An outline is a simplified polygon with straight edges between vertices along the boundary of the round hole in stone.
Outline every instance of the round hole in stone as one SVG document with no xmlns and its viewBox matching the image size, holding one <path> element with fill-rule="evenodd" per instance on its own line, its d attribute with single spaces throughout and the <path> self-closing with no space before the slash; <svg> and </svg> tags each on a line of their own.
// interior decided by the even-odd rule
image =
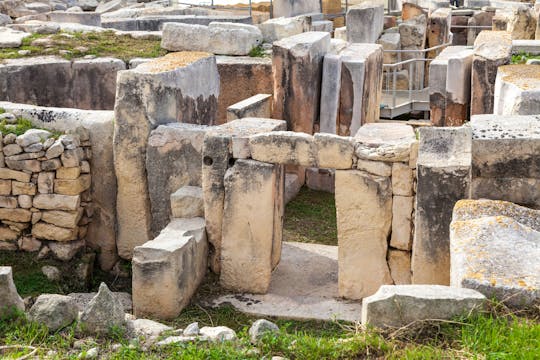
<svg viewBox="0 0 540 360">
<path fill-rule="evenodd" d="M 212 165 L 213 164 L 213 160 L 212 158 L 208 156 L 204 156 L 203 161 L 204 164 L 208 166 Z"/>
<path fill-rule="evenodd" d="M 228 162 L 229 166 L 230 167 L 234 166 L 236 159 L 234 158 L 229 158 Z"/>
</svg>

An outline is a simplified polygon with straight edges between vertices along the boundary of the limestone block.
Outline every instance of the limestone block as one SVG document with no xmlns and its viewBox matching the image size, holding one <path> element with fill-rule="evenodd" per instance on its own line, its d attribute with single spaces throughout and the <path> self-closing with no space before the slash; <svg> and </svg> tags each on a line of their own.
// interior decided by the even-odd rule
<svg viewBox="0 0 540 360">
<path fill-rule="evenodd" d="M 388 253 L 388 265 L 390 269 L 390 273 L 395 285 L 404 285 L 411 284 L 411 254 L 409 251 L 395 250 L 391 249 Z"/>
<path fill-rule="evenodd" d="M 317 166 L 317 150 L 313 136 L 304 133 L 288 131 L 276 131 L 274 132 L 254 135 L 250 138 L 249 145 L 252 158 L 259 161 L 271 163 L 299 165 L 309 167 Z"/>
<path fill-rule="evenodd" d="M 362 4 L 349 7 L 346 15 L 347 33 L 347 40 L 352 43 L 375 43 L 383 31 L 384 23 L 384 5 L 367 2 L 362 3 Z"/>
<path fill-rule="evenodd" d="M 84 153 L 82 148 L 76 148 L 74 149 L 68 149 L 64 151 L 60 157 L 62 162 L 63 167 L 78 167 L 83 159 L 84 157 Z"/>
<path fill-rule="evenodd" d="M 290 17 L 304 14 L 321 13 L 322 11 L 320 2 L 305 0 L 297 0 L 293 1 L 289 0 L 279 0 L 274 2 L 273 3 L 273 13 L 274 17 Z"/>
<path fill-rule="evenodd" d="M 31 175 L 20 171 L 17 171 L 6 168 L 0 168 L 0 179 L 10 179 L 15 180 L 21 182 L 30 182 Z"/>
<path fill-rule="evenodd" d="M 387 163 L 380 161 L 373 161 L 361 159 L 357 159 L 357 169 L 365 171 L 372 174 L 386 177 L 390 177 L 392 173 L 392 163 Z"/>
<path fill-rule="evenodd" d="M 355 154 L 360 159 L 376 161 L 397 162 L 408 161 L 412 144 L 416 141 L 416 137 L 413 128 L 408 125 L 396 123 L 370 123 L 361 127 L 355 136 Z"/>
<path fill-rule="evenodd" d="M 74 241 L 62 242 L 54 241 L 48 242 L 47 246 L 55 257 L 63 261 L 68 261 L 72 259 L 79 251 L 85 247 L 85 240 L 76 240 Z"/>
<path fill-rule="evenodd" d="M 13 209 L 17 207 L 17 199 L 16 197 L 8 196 L 1 196 L 0 199 L 0 207 L 5 208 L 9 208 Z"/>
<path fill-rule="evenodd" d="M 296 17 L 279 17 L 270 19 L 256 26 L 262 31 L 264 42 L 269 43 L 302 33 L 309 26 L 308 21 L 309 17 L 300 16 Z"/>
<path fill-rule="evenodd" d="M 10 315 L 13 310 L 24 311 L 25 307 L 23 300 L 19 295 L 13 281 L 12 268 L 8 266 L 0 266 L 0 316 Z"/>
<path fill-rule="evenodd" d="M 205 231 L 204 219 L 200 218 L 192 219 L 174 219 L 155 239 L 135 248 L 132 262 L 133 266 L 133 307 L 135 316 L 140 317 L 149 316 L 160 319 L 174 319 L 188 303 L 204 277 L 206 270 L 208 251 L 208 246 Z"/>
<path fill-rule="evenodd" d="M 427 15 L 426 11 L 419 5 L 415 4 L 411 2 L 405 2 L 403 3 L 402 4 L 402 19 L 405 21 L 416 18 L 417 16 L 422 15 L 422 14 Z"/>
<path fill-rule="evenodd" d="M 352 167 L 354 151 L 354 146 L 353 139 L 349 137 L 343 137 L 331 134 L 317 133 L 314 136 L 314 140 L 316 151 L 317 164 L 320 168 L 343 169 L 349 169 Z"/>
<path fill-rule="evenodd" d="M 472 117 L 471 126 L 473 134 L 472 147 L 472 172 L 473 176 L 471 194 L 472 198 L 485 198 L 505 200 L 525 205 L 536 207 L 540 204 L 540 194 L 538 194 L 538 185 L 540 181 L 540 171 L 538 167 L 540 144 L 538 133 L 539 124 L 537 115 L 525 116 L 489 115 L 478 115 Z"/>
<path fill-rule="evenodd" d="M 293 36 L 274 42 L 272 62 L 273 66 L 274 88 L 273 118 L 286 120 L 290 130 L 312 134 L 314 125 L 317 121 L 319 112 L 321 77 L 324 56 L 330 49 L 330 35 L 325 32 L 308 32 Z M 310 86 L 304 86 L 309 82 Z"/>
<path fill-rule="evenodd" d="M 140 65 L 136 68 L 119 72 L 115 110 L 114 155 L 118 187 L 117 202 L 118 230 L 117 245 L 120 257 L 130 258 L 133 248 L 149 240 L 151 219 L 145 163 L 147 142 L 151 130 L 159 125 L 174 122 L 205 124 L 212 124 L 215 118 L 219 91 L 219 77 L 214 57 L 206 53 L 183 52 L 169 54 L 164 57 Z"/>
<path fill-rule="evenodd" d="M 31 213 L 29 210 L 17 208 L 16 209 L 0 208 L 0 220 L 4 220 L 23 223 L 26 222 L 30 222 L 31 218 Z"/>
<path fill-rule="evenodd" d="M 41 220 L 48 223 L 61 227 L 68 228 L 75 228 L 79 222 L 83 214 L 83 209 L 79 208 L 78 210 L 74 211 L 43 211 L 41 214 Z"/>
<path fill-rule="evenodd" d="M 54 179 L 54 192 L 58 194 L 69 195 L 77 195 L 89 189 L 91 185 L 91 177 L 88 173 L 80 176 L 76 180 Z"/>
<path fill-rule="evenodd" d="M 172 213 L 171 200 L 170 195 L 183 186 L 202 186 L 202 150 L 204 137 L 210 127 L 202 125 L 188 124 L 169 124 L 160 126 L 151 132 L 148 142 L 146 162 L 146 167 L 152 219 L 152 233 L 157 234 L 168 224 Z"/>
<path fill-rule="evenodd" d="M 352 299 L 360 299 L 373 294 L 382 284 L 391 284 L 392 280 L 386 259 L 387 253 L 387 239 L 390 233 L 392 214 L 392 195 L 391 182 L 389 178 L 372 175 L 362 171 L 354 170 L 336 170 L 335 197 L 336 205 L 338 237 L 338 287 L 340 296 Z"/>
<path fill-rule="evenodd" d="M 227 170 L 224 181 L 225 190 L 221 252 L 221 265 L 220 282 L 225 288 L 240 292 L 257 293 L 266 293 L 270 284 L 271 274 L 273 268 L 272 263 L 273 244 L 276 230 L 281 231 L 281 226 L 275 226 L 274 221 L 275 201 L 279 200 L 275 194 L 277 177 L 276 170 L 278 166 L 250 160 L 238 160 L 233 167 Z"/>
<path fill-rule="evenodd" d="M 347 31 L 345 26 L 341 27 L 335 28 L 334 33 L 334 38 L 342 40 L 347 41 Z"/>
<path fill-rule="evenodd" d="M 392 221 L 392 231 L 390 245 L 394 248 L 402 250 L 410 251 L 412 244 L 412 227 L 413 229 L 412 217 L 414 202 L 414 197 L 410 196 L 393 196 Z"/>
<path fill-rule="evenodd" d="M 61 167 L 62 165 L 61 160 L 56 158 L 54 159 L 41 161 L 41 167 L 42 171 L 50 171 L 55 170 Z"/>
<path fill-rule="evenodd" d="M 48 194 L 53 193 L 54 187 L 55 172 L 51 172 L 43 171 L 38 174 L 37 188 L 39 193 L 42 194 Z"/>
<path fill-rule="evenodd" d="M 31 183 L 25 183 L 16 181 L 12 181 L 12 194 L 15 195 L 22 195 L 20 194 L 28 195 L 34 195 L 36 192 L 37 188 L 35 184 Z"/>
<path fill-rule="evenodd" d="M 53 210 L 58 210 L 73 211 L 77 210 L 80 205 L 80 195 L 75 196 L 54 194 L 37 194 L 33 199 L 33 206 L 38 209 Z"/>
<path fill-rule="evenodd" d="M 534 66 L 526 65 L 507 65 L 498 67 L 495 83 L 494 102 L 493 113 L 499 115 L 529 115 L 540 114 L 540 72 Z"/>
<path fill-rule="evenodd" d="M 322 73 L 320 109 L 319 123 L 320 132 L 326 133 L 337 134 L 338 132 L 337 126 L 339 119 L 338 119 L 340 104 L 340 95 L 341 81 L 342 57 L 337 54 L 328 53 L 324 56 Z"/>
<path fill-rule="evenodd" d="M 467 315 L 474 311 L 482 310 L 487 299 L 481 293 L 470 289 L 462 289 L 437 285 L 397 285 L 395 286 L 382 286 L 377 293 L 363 300 L 362 305 L 362 323 L 378 327 L 390 327 L 399 328 L 417 321 L 433 319 L 451 319 L 458 316 Z"/>
<path fill-rule="evenodd" d="M 163 34 L 161 44 L 162 48 L 172 51 L 201 51 L 224 55 L 248 55 L 251 50 L 261 44 L 263 40 L 263 36 L 260 30 L 256 26 L 243 24 L 212 22 L 209 26 L 174 23 L 165 23 L 163 27 Z"/>
<path fill-rule="evenodd" d="M 401 46 L 400 35 L 399 33 L 385 33 L 377 40 L 377 44 L 380 44 L 383 48 L 383 50 L 388 51 L 401 50 Z M 383 54 L 383 60 L 385 64 L 390 64 L 398 62 L 398 56 L 396 52 L 387 52 Z"/>
<path fill-rule="evenodd" d="M 6 195 L 10 195 L 11 193 L 11 180 L 0 180 L 0 195 L 4 196 Z"/>
<path fill-rule="evenodd" d="M 62 242 L 76 240 L 78 233 L 78 228 L 72 228 L 70 229 L 57 226 L 43 222 L 38 222 L 32 226 L 32 236 L 33 236 L 39 239 L 53 240 Z"/>
<path fill-rule="evenodd" d="M 10 242 L 6 242 L 6 241 L 10 241 L 17 240 L 19 237 L 19 232 L 17 231 L 12 230 L 11 228 L 2 226 L 1 228 L 0 226 L 0 249 L 3 250 L 14 251 L 18 249 L 16 244 Z"/>
<path fill-rule="evenodd" d="M 204 205 L 202 188 L 194 186 L 183 186 L 171 195 L 171 204 L 172 216 L 175 218 L 183 218 L 204 217 Z"/>
<path fill-rule="evenodd" d="M 270 118 L 271 116 L 272 95 L 268 94 L 258 94 L 246 99 L 241 101 L 237 103 L 233 104 L 227 108 L 227 121 L 245 118 Z"/>
<path fill-rule="evenodd" d="M 526 40 L 535 38 L 536 27 L 536 23 L 535 16 L 533 11 L 528 5 L 523 5 L 518 7 L 513 8 L 510 16 L 508 20 L 506 29 L 511 35 L 513 39 L 522 39 Z"/>
<path fill-rule="evenodd" d="M 331 169 L 319 168 L 306 168 L 305 173 L 306 180 L 305 185 L 310 189 L 318 191 L 322 191 L 330 193 L 335 193 L 335 170 Z"/>
<path fill-rule="evenodd" d="M 447 285 L 449 281 L 450 260 L 449 255 L 449 226 L 453 207 L 457 200 L 469 197 L 471 165 L 471 129 L 466 127 L 458 128 L 421 128 L 418 160 L 417 165 L 417 179 L 415 225 L 412 259 L 412 283 L 417 284 L 438 284 Z"/>
<path fill-rule="evenodd" d="M 498 67 L 510 63 L 511 57 L 511 37 L 507 32 L 501 31 L 482 31 L 477 38 L 475 42 L 471 74 L 471 116 L 477 114 L 488 114 L 493 113 L 494 101 L 495 83 Z"/>
<path fill-rule="evenodd" d="M 518 308 L 534 308 L 540 301 L 540 266 L 539 259 L 540 251 L 536 245 L 540 239 L 540 211 L 522 207 L 509 202 L 488 200 L 464 200 L 456 203 L 450 233 L 451 271 L 451 285 L 478 290 L 486 296 Z"/>
<path fill-rule="evenodd" d="M 20 207 L 26 209 L 30 209 L 32 206 L 32 196 L 28 195 L 19 195 L 18 198 L 18 202 Z"/>
<path fill-rule="evenodd" d="M 32 35 L 31 34 L 23 31 L 20 31 L 5 27 L 0 27 L 0 38 L 2 39 L 0 42 L 0 48 L 17 48 L 21 46 L 22 40 Z"/>
<path fill-rule="evenodd" d="M 70 168 L 62 167 L 56 170 L 56 177 L 57 179 L 61 179 L 74 180 L 78 178 L 81 173 L 81 168 L 79 167 L 72 167 Z"/>
<path fill-rule="evenodd" d="M 426 47 L 429 48 L 448 43 L 451 39 L 451 20 L 452 10 L 449 8 L 439 8 L 430 13 L 428 20 L 428 27 L 426 43 Z M 427 58 L 435 58 L 440 50 L 434 50 L 427 53 Z"/>
<path fill-rule="evenodd" d="M 36 160 L 12 160 L 6 159 L 5 162 L 7 167 L 14 170 L 22 171 L 31 172 L 35 173 L 40 171 L 41 170 L 41 166 L 40 161 Z"/>
<path fill-rule="evenodd" d="M 400 34 L 401 46 L 401 50 L 421 50 L 426 48 L 427 20 L 426 15 L 422 14 L 414 18 L 403 22 L 399 24 L 398 29 Z M 421 89 L 424 82 L 424 61 L 417 61 L 406 66 L 414 89 Z M 402 53 L 401 61 L 420 58 L 421 59 L 425 57 L 425 53 Z"/>
<path fill-rule="evenodd" d="M 413 196 L 413 173 L 408 164 L 398 162 L 392 163 L 392 189 L 394 195 L 409 196 Z"/>
<path fill-rule="evenodd" d="M 295 197 L 296 197 L 300 190 L 302 186 L 300 182 L 297 174 L 287 173 L 285 175 L 285 188 L 284 199 L 285 205 L 289 202 Z"/>
<path fill-rule="evenodd" d="M 318 21 L 313 21 L 310 28 L 310 31 L 318 31 L 331 33 L 333 30 L 333 22 L 329 20 L 320 20 Z"/>
<path fill-rule="evenodd" d="M 242 57 L 236 56 L 217 56 L 217 61 L 220 83 L 220 92 L 218 100 L 218 113 L 217 124 L 222 124 L 227 122 L 227 108 L 236 103 L 258 94 L 273 94 L 272 58 L 251 57 L 247 56 Z"/>
</svg>

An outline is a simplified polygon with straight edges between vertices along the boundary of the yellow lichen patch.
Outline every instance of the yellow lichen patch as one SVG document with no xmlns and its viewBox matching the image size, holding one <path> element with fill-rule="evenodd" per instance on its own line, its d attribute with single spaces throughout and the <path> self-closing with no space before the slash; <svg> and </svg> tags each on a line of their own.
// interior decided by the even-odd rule
<svg viewBox="0 0 540 360">
<path fill-rule="evenodd" d="M 177 52 L 168 54 L 165 56 L 154 60 L 147 63 L 143 64 L 141 68 L 148 72 L 154 73 L 170 71 L 179 68 L 187 66 L 203 58 L 211 56 L 212 54 L 204 52 L 196 52 L 185 51 L 181 52 Z"/>
<path fill-rule="evenodd" d="M 521 279 L 517 281 L 517 284 L 522 287 L 526 287 L 529 285 L 523 280 Z"/>
<path fill-rule="evenodd" d="M 498 71 L 502 74 L 502 80 L 506 82 L 511 83 L 523 90 L 540 89 L 540 70 L 537 66 L 531 65 L 526 65 L 521 64 L 517 65 L 508 65 L 499 67 Z"/>
</svg>

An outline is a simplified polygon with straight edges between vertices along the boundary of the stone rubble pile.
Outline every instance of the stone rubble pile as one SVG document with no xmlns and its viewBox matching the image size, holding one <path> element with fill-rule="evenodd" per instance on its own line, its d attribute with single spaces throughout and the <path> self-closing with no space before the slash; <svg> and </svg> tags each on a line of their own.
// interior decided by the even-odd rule
<svg viewBox="0 0 540 360">
<path fill-rule="evenodd" d="M 31 129 L 18 136 L 12 133 L 8 133 L 2 136 L 0 163 L 0 219 L 2 223 L 0 227 L 0 250 L 10 250 L 39 251 L 45 253 L 50 251 L 58 258 L 65 261 L 70 260 L 80 248 L 84 248 L 87 229 L 92 217 L 91 177 L 89 160 L 92 156 L 88 133 L 81 127 L 69 134 L 61 135 L 57 138 L 47 130 Z M 4 119 L 9 118 L 8 114 L 1 114 Z"/>
</svg>

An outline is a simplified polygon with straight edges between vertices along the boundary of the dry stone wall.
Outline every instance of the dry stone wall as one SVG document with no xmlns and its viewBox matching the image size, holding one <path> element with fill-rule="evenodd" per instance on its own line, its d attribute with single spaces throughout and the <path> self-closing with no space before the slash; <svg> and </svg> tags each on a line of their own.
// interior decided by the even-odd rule
<svg viewBox="0 0 540 360">
<path fill-rule="evenodd" d="M 54 133 L 40 129 L 31 129 L 18 136 L 12 133 L 8 133 L 2 136 L 2 153 L 0 157 L 0 219 L 2 223 L 0 230 L 0 250 L 15 250 L 51 252 L 58 258 L 65 261 L 70 260 L 78 250 L 84 247 L 88 226 L 93 215 L 90 189 L 91 183 L 90 166 L 88 160 L 92 155 L 88 132 L 80 128 L 56 138 Z"/>
</svg>

